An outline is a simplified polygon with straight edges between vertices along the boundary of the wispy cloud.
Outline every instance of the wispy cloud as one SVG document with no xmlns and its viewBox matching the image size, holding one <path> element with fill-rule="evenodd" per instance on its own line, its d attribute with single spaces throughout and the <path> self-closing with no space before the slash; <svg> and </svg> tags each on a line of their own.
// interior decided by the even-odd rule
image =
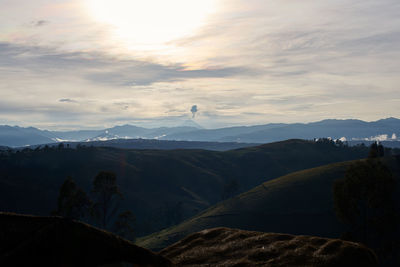
<svg viewBox="0 0 400 267">
<path fill-rule="evenodd" d="M 64 99 L 60 99 L 59 102 L 66 103 L 77 103 L 77 101 L 72 99 L 66 98 L 62 98 Z"/>
<path fill-rule="evenodd" d="M 50 21 L 44 20 L 34 20 L 36 21 L 31 21 L 31 25 L 35 27 L 39 27 L 44 26 L 50 23 Z"/>
<path fill-rule="evenodd" d="M 164 44 L 165 51 L 133 51 L 121 40 L 110 38 L 111 27 L 91 21 L 80 1 L 49 1 L 5 0 L 4 9 L 0 9 L 0 95 L 2 110 L 0 122 L 10 118 L 26 122 L 38 121 L 49 124 L 75 118 L 84 124 L 90 119 L 91 123 L 123 122 L 153 123 L 190 117 L 190 108 L 194 103 L 200 107 L 195 119 L 207 126 L 275 122 L 311 121 L 330 117 L 372 120 L 389 116 L 400 116 L 398 105 L 400 78 L 400 49 L 400 2 L 396 0 L 328 0 L 324 1 L 270 0 L 219 0 L 221 9 L 209 18 L 207 23 L 189 36 Z M 62 117 L 55 118 L 50 112 Z"/>
<path fill-rule="evenodd" d="M 0 55 L 2 58 L 0 65 L 5 68 L 22 69 L 40 73 L 47 72 L 52 74 L 56 73 L 69 74 L 84 78 L 96 83 L 103 83 L 108 85 L 121 86 L 148 85 L 159 82 L 175 81 L 179 80 L 195 78 L 219 78 L 235 76 L 253 75 L 257 74 L 249 68 L 232 67 L 220 68 L 206 68 L 194 70 L 188 70 L 183 66 L 178 64 L 166 65 L 149 61 L 133 60 L 119 60 L 104 54 L 92 52 L 60 52 L 53 48 L 16 45 L 9 43 L 0 43 Z"/>
</svg>

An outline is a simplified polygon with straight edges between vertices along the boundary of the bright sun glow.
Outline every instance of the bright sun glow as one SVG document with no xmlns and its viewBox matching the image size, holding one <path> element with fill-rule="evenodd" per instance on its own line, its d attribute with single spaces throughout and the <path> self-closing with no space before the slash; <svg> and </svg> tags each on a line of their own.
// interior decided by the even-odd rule
<svg viewBox="0 0 400 267">
<path fill-rule="evenodd" d="M 187 36 L 203 25 L 208 15 L 214 12 L 216 8 L 215 0 L 87 0 L 90 15 L 99 22 L 108 24 L 113 28 L 115 37 L 135 46 L 161 46 L 169 41 Z"/>
</svg>

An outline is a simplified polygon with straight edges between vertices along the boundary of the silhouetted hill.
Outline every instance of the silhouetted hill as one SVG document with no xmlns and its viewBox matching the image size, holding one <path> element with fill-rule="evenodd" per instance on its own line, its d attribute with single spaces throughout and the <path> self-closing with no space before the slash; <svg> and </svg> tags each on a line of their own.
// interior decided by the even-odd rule
<svg viewBox="0 0 400 267">
<path fill-rule="evenodd" d="M 208 229 L 191 235 L 161 251 L 160 254 L 171 259 L 175 265 L 182 266 L 264 266 L 268 267 L 293 266 L 333 267 L 342 266 L 358 266 L 369 267 L 378 266 L 378 262 L 374 252 L 360 244 L 336 239 L 330 239 L 308 236 L 296 236 L 285 234 L 254 232 L 225 228 L 217 228 L 213 229 Z"/>
<path fill-rule="evenodd" d="M 106 264 L 125 263 L 138 264 L 134 266 L 148 266 L 159 267 L 172 265 L 169 260 L 148 250 L 137 246 L 132 243 L 113 234 L 93 227 L 83 223 L 57 217 L 41 217 L 21 215 L 0 212 L 0 266 L 102 266 Z"/>
<path fill-rule="evenodd" d="M 242 194 L 218 204 L 178 225 L 138 240 L 139 245 L 155 250 L 164 248 L 189 234 L 209 228 L 220 227 L 227 227 L 266 232 L 286 233 L 300 235 L 308 235 L 337 238 L 344 232 L 345 228 L 338 220 L 334 212 L 333 205 L 332 185 L 335 180 L 344 177 L 345 170 L 353 162 L 341 162 L 311 169 L 294 172 L 276 179 L 270 180 Z M 391 168 L 397 180 L 400 181 L 400 156 L 386 158 L 386 162 Z"/>
<path fill-rule="evenodd" d="M 218 151 L 226 151 L 241 148 L 260 145 L 260 144 L 247 143 L 229 142 L 211 142 L 189 141 L 160 140 L 154 139 L 110 139 L 112 140 L 100 141 L 76 142 L 63 142 L 62 144 L 69 147 L 74 148 L 80 145 L 88 146 L 103 147 L 111 147 L 125 149 L 145 149 L 162 150 L 185 149 L 200 149 Z M 47 146 L 54 146 L 56 147 L 61 143 L 51 143 Z M 39 146 L 44 146 L 42 145 L 37 145 L 28 147 L 34 149 Z M 15 148 L 20 150 L 26 148 L 25 146 L 21 148 Z"/>
<path fill-rule="evenodd" d="M 122 208 L 132 209 L 138 220 L 137 230 L 139 234 L 149 233 L 177 223 L 220 201 L 225 191 L 226 185 L 234 180 L 238 186 L 232 193 L 244 192 L 265 181 L 296 171 L 332 163 L 366 157 L 369 148 L 339 146 L 331 142 L 318 142 L 298 140 L 289 140 L 282 142 L 223 152 L 200 150 L 131 150 L 97 147 L 81 147 L 77 149 L 63 148 L 47 148 L 32 150 L 27 149 L 13 153 L 4 152 L 0 154 L 0 210 L 41 215 L 48 215 L 55 207 L 59 188 L 67 176 L 71 176 L 77 184 L 89 192 L 93 180 L 99 171 L 104 170 L 112 171 L 117 174 L 119 186 L 126 197 Z"/>
</svg>

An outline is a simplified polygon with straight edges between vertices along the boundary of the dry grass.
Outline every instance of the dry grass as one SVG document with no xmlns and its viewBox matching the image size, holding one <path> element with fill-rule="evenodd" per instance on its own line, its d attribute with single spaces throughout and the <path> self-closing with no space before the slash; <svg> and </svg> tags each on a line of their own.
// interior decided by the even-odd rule
<svg viewBox="0 0 400 267">
<path fill-rule="evenodd" d="M 369 249 L 359 244 L 335 239 L 331 239 L 307 236 L 297 236 L 286 234 L 264 233 L 225 228 L 213 228 L 215 229 L 206 230 L 193 234 L 161 251 L 160 254 L 170 259 L 178 266 L 296 266 L 322 266 L 326 267 L 341 266 L 361 266 L 366 267 L 378 265 L 375 254 Z"/>
</svg>

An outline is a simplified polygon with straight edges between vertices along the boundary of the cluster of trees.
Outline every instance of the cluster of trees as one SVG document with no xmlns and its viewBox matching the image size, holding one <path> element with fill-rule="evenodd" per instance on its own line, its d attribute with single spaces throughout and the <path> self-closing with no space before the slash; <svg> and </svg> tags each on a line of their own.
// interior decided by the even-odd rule
<svg viewBox="0 0 400 267">
<path fill-rule="evenodd" d="M 349 226 L 349 230 L 342 235 L 344 239 L 352 241 L 360 242 L 375 250 L 380 259 L 383 266 L 395 266 L 400 263 L 397 254 L 400 248 L 398 240 L 399 236 L 398 229 L 399 221 L 398 210 L 395 195 L 397 190 L 396 181 L 383 159 L 385 152 L 384 148 L 381 144 L 375 143 L 371 145 L 368 159 L 358 161 L 348 167 L 344 178 L 336 181 L 333 188 L 335 210 L 338 218 Z"/>
<path fill-rule="evenodd" d="M 57 204 L 57 209 L 51 213 L 53 215 L 62 216 L 71 219 L 84 221 L 98 226 L 113 232 L 130 240 L 135 240 L 135 235 L 134 231 L 135 217 L 131 211 L 124 211 L 119 213 L 120 202 L 124 199 L 117 185 L 117 179 L 115 173 L 104 171 L 100 171 L 93 180 L 92 189 L 89 194 L 77 186 L 70 176 L 66 179 L 60 188 Z"/>
<path fill-rule="evenodd" d="M 92 149 L 95 147 L 92 145 L 88 146 L 84 144 L 79 143 L 70 145 L 69 143 L 63 144 L 65 143 L 57 143 L 59 144 L 55 144 L 47 145 L 49 144 L 43 145 L 39 145 L 31 147 L 26 147 L 22 149 L 12 149 L 7 147 L 6 149 L 0 149 L 0 153 L 6 153 L 10 154 L 15 153 L 19 153 L 24 152 L 22 153 L 36 152 L 40 152 L 40 151 L 44 152 L 55 151 L 71 149 L 80 150 L 88 149 Z"/>
<path fill-rule="evenodd" d="M 314 143 L 315 142 L 319 144 L 331 145 L 339 147 L 347 147 L 348 145 L 347 141 L 343 142 L 342 140 L 338 139 L 335 140 L 331 138 L 316 138 L 318 139 L 314 139 Z"/>
</svg>

